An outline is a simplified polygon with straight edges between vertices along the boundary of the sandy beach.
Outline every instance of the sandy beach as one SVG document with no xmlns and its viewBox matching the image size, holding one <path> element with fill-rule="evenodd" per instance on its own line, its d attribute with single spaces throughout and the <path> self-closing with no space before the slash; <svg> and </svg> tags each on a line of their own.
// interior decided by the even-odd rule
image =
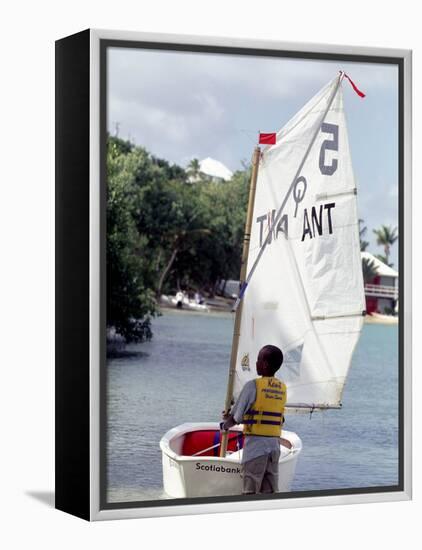
<svg viewBox="0 0 422 550">
<path fill-rule="evenodd" d="M 365 323 L 376 324 L 398 324 L 398 316 L 387 315 L 375 313 L 373 313 L 365 316 Z"/>
</svg>

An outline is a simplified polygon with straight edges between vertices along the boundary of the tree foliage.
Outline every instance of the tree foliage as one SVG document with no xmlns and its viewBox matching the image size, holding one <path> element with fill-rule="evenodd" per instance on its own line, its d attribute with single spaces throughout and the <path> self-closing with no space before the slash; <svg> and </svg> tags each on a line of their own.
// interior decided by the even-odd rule
<svg viewBox="0 0 422 550">
<path fill-rule="evenodd" d="M 199 180 L 200 178 L 200 163 L 198 159 L 197 158 L 193 158 L 190 162 L 188 166 L 187 171 L 190 181 L 195 182 Z"/>
<path fill-rule="evenodd" d="M 373 230 L 377 238 L 376 240 L 378 245 L 383 246 L 384 250 L 384 256 L 379 256 L 379 259 L 391 267 L 393 265 L 389 263 L 389 259 L 391 247 L 397 240 L 398 238 L 397 228 L 393 228 L 390 226 L 382 225 L 380 229 Z"/>
<path fill-rule="evenodd" d="M 136 226 L 136 204 L 138 195 L 137 176 L 142 165 L 143 157 L 142 151 L 134 149 L 126 142 L 113 138 L 108 143 L 107 168 L 107 242 L 106 246 L 107 262 L 107 324 L 128 341 L 141 341 L 150 336 L 150 316 L 157 312 L 153 293 L 150 286 L 153 279 L 146 252 L 148 247 L 148 237 L 139 233 Z"/>
<path fill-rule="evenodd" d="M 139 341 L 150 336 L 150 318 L 158 313 L 157 301 L 162 292 L 172 293 L 180 288 L 198 290 L 212 294 L 220 279 L 237 278 L 240 270 L 241 248 L 246 210 L 249 175 L 249 169 L 235 173 L 231 181 L 223 183 L 201 180 L 192 184 L 189 180 L 189 173 L 180 167 L 153 156 L 141 147 L 137 147 L 116 137 L 109 137 L 107 160 L 107 324 L 128 341 Z"/>
</svg>

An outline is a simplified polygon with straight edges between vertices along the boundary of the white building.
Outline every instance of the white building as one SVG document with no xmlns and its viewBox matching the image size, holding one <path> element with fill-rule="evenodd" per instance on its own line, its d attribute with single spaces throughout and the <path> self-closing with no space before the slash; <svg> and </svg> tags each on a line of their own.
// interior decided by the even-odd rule
<svg viewBox="0 0 422 550">
<path fill-rule="evenodd" d="M 190 181 L 193 182 L 198 181 L 200 178 L 205 176 L 208 179 L 218 182 L 228 181 L 233 177 L 233 172 L 224 165 L 224 164 L 217 160 L 208 157 L 200 161 L 200 169 L 199 167 L 200 176 L 196 178 L 190 178 Z"/>
</svg>

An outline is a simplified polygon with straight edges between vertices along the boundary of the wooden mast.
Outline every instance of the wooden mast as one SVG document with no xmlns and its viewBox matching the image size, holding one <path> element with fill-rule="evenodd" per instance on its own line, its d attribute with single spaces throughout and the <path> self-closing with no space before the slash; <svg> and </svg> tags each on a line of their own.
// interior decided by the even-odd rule
<svg viewBox="0 0 422 550">
<path fill-rule="evenodd" d="M 248 206 L 245 227 L 242 256 L 241 261 L 239 302 L 235 312 L 235 317 L 229 373 L 226 397 L 224 410 L 228 411 L 232 404 L 234 380 L 240 333 L 240 328 L 243 305 L 242 294 L 244 290 L 243 288 L 246 278 L 247 263 L 249 254 L 250 238 L 255 198 L 256 185 L 258 173 L 261 151 L 258 145 L 254 150 L 252 161 L 252 171 L 249 192 Z M 228 437 L 228 431 L 223 431 L 221 436 L 220 457 L 226 457 Z"/>
</svg>

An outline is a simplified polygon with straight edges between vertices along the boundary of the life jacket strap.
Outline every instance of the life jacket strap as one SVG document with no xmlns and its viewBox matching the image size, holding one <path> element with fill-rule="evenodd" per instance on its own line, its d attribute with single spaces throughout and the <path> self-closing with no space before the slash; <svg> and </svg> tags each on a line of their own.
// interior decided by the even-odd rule
<svg viewBox="0 0 422 550">
<path fill-rule="evenodd" d="M 263 415 L 276 417 L 280 418 L 282 417 L 282 413 L 275 412 L 271 411 L 261 411 L 249 409 L 250 410 L 246 411 L 245 415 Z"/>
</svg>

